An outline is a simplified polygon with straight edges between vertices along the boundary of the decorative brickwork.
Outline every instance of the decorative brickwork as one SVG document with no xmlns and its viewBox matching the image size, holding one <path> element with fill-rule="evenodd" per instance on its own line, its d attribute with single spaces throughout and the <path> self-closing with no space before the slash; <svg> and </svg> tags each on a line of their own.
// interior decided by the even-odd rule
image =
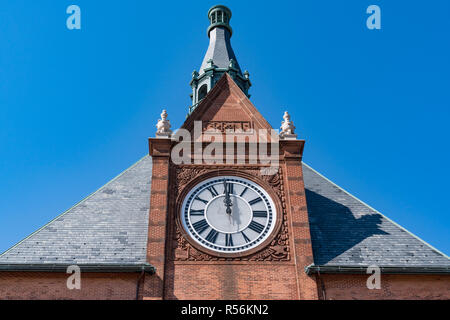
<svg viewBox="0 0 450 320">
<path fill-rule="evenodd" d="M 260 183 L 265 181 L 276 194 L 279 202 L 279 207 L 281 211 L 281 223 L 275 235 L 270 241 L 267 247 L 263 248 L 240 257 L 227 258 L 202 252 L 204 250 L 199 249 L 188 241 L 182 231 L 179 223 L 173 223 L 173 239 L 171 251 L 172 253 L 171 259 L 178 261 L 267 261 L 290 261 L 290 251 L 287 216 L 282 174 L 281 169 L 275 174 L 270 176 L 260 174 L 262 166 L 196 166 L 173 166 L 173 180 L 171 196 L 175 201 L 181 202 L 183 194 L 187 193 L 193 184 L 192 181 L 200 181 L 209 177 L 208 173 L 213 174 L 244 176 L 250 175 L 253 179 Z M 179 210 L 174 210 L 171 215 L 173 221 L 177 221 Z"/>
<path fill-rule="evenodd" d="M 253 123 L 249 121 L 205 121 L 203 124 L 203 131 L 210 132 L 219 132 L 224 133 L 228 132 L 245 133 L 251 133 L 253 130 Z"/>
<path fill-rule="evenodd" d="M 391 274 L 387 275 L 381 274 L 381 289 L 377 289 L 369 290 L 366 285 L 368 275 L 353 275 L 349 274 L 343 275 L 337 275 L 328 274 L 319 276 L 323 282 L 321 298 L 329 300 L 371 300 L 392 299 L 396 300 L 400 299 L 411 300 L 446 300 L 450 299 L 450 276 L 446 275 L 395 275 Z"/>
<path fill-rule="evenodd" d="M 0 299 L 5 300 L 66 300 L 136 300 L 137 285 L 140 274 L 132 273 L 83 273 L 81 280 L 81 290 L 69 290 L 66 285 L 69 275 L 64 273 L 32 272 L 0 272 Z"/>
<path fill-rule="evenodd" d="M 165 172 L 169 167 L 169 182 L 166 189 L 152 186 L 152 191 L 167 200 L 166 224 L 165 257 L 164 263 L 155 258 L 148 262 L 164 267 L 164 275 L 159 269 L 157 285 L 163 285 L 163 299 L 318 299 L 315 279 L 301 272 L 312 260 L 311 240 L 309 235 L 308 218 L 301 168 L 301 157 L 304 141 L 285 141 L 280 146 L 280 166 L 268 176 L 265 164 L 235 164 L 193 164 L 175 165 L 165 155 L 171 153 L 167 151 L 161 153 L 160 162 L 154 162 L 153 172 Z M 180 210 L 183 199 L 193 186 L 203 180 L 217 175 L 235 175 L 251 180 L 264 188 L 271 196 L 275 203 L 278 212 L 276 226 L 271 236 L 259 246 L 247 252 L 232 254 L 217 253 L 201 247 L 186 234 L 180 222 Z M 229 76 L 226 73 L 186 121 L 183 127 L 193 130 L 193 121 L 201 120 L 206 127 L 218 129 L 222 132 L 229 127 L 236 127 L 236 123 L 251 123 L 255 129 L 272 129 L 269 125 Z M 162 244 L 149 242 L 149 256 L 161 257 Z M 156 294 L 154 289 L 148 288 L 155 285 L 154 279 L 150 286 L 147 276 L 145 287 L 150 290 L 144 292 L 144 299 L 149 298 L 155 299 L 161 293 Z M 154 228 L 158 230 L 158 239 L 162 237 L 163 225 L 149 225 L 149 240 Z M 152 202 L 149 217 L 163 217 L 162 212 L 152 210 L 159 207 Z M 151 140 L 152 148 L 156 149 L 154 140 Z M 153 292 L 153 296 L 145 295 L 146 292 Z M 299 222 L 306 224 L 299 226 Z"/>
</svg>

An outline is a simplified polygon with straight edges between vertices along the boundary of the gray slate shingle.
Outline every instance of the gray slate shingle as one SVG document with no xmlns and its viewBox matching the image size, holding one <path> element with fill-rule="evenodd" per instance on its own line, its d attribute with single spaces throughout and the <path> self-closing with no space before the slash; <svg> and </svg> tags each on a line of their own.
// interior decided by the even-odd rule
<svg viewBox="0 0 450 320">
<path fill-rule="evenodd" d="M 217 67 L 225 69 L 228 67 L 232 58 L 235 62 L 235 68 L 238 69 L 238 73 L 242 76 L 242 72 L 234 52 L 231 45 L 230 37 L 230 33 L 224 28 L 218 28 L 213 29 L 210 33 L 210 43 L 201 66 L 199 72 L 200 75 L 204 73 L 204 69 L 208 67 L 208 62 L 211 58 Z"/>
<path fill-rule="evenodd" d="M 309 217 L 315 265 L 366 266 L 373 264 L 380 266 L 450 266 L 450 260 L 446 256 L 413 235 L 361 201 L 357 199 L 319 174 L 304 163 L 303 169 L 305 188 Z"/>
<path fill-rule="evenodd" d="M 43 263 L 100 264 L 136 264 L 145 263 L 152 166 L 151 157 L 147 156 L 90 196 L 0 256 L 0 264 L 39 264 Z M 365 266 L 375 264 L 382 266 L 450 266 L 449 259 L 444 255 L 329 181 L 306 165 L 304 165 L 304 177 L 315 265 Z"/>
<path fill-rule="evenodd" d="M 138 264 L 145 263 L 148 226 L 148 214 L 149 210 L 152 163 L 150 156 L 146 156 L 137 163 L 94 193 L 0 256 L 0 264 L 42 264 L 46 263 L 63 264 L 71 263 L 76 264 Z"/>
</svg>

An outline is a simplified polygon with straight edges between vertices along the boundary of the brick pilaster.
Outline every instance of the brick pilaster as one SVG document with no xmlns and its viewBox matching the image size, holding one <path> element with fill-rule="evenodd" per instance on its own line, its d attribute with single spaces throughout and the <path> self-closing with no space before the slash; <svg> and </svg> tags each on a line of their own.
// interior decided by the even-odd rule
<svg viewBox="0 0 450 320">
<path fill-rule="evenodd" d="M 168 204 L 169 168 L 169 163 L 171 140 L 165 139 L 149 138 L 149 145 L 150 153 L 153 162 L 149 218 L 148 234 L 147 253 L 147 261 L 156 268 L 156 274 L 145 278 L 143 294 L 144 299 L 151 299 L 158 300 L 164 298 L 164 279 L 165 257 L 165 252 L 167 228 Z"/>
<path fill-rule="evenodd" d="M 294 242 L 294 256 L 296 269 L 299 294 L 299 299 L 303 300 L 312 299 L 318 299 L 317 288 L 317 284 L 314 278 L 307 275 L 304 270 L 305 267 L 313 263 L 313 255 L 307 208 L 303 178 L 302 165 L 302 156 L 304 141 L 297 140 L 291 141 L 281 141 L 280 147 L 281 147 L 284 166 L 285 184 L 288 191 L 287 197 L 291 231 Z"/>
</svg>

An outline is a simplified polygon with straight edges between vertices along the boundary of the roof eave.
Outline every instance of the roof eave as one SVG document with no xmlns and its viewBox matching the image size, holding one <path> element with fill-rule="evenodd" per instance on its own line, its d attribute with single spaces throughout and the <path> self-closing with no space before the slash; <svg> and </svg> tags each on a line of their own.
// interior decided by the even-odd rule
<svg viewBox="0 0 450 320">
<path fill-rule="evenodd" d="M 0 272 L 43 272 L 62 273 L 66 273 L 69 266 L 75 265 L 80 267 L 81 272 L 96 273 L 134 273 L 145 272 L 153 275 L 156 271 L 155 267 L 147 263 L 143 264 L 0 264 Z"/>
<path fill-rule="evenodd" d="M 450 274 L 450 266 L 383 266 L 379 267 L 382 274 Z M 308 275 L 315 274 L 368 274 L 367 269 L 368 271 L 369 266 L 350 266 L 328 265 L 316 266 L 318 265 L 310 265 L 305 267 L 305 271 Z M 370 275 L 372 272 L 369 272 Z"/>
</svg>

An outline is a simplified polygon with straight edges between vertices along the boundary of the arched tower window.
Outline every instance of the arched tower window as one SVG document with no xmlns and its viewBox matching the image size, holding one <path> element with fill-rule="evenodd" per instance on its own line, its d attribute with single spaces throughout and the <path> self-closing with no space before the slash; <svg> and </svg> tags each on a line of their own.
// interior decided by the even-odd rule
<svg viewBox="0 0 450 320">
<path fill-rule="evenodd" d="M 207 84 L 205 84 L 201 86 L 198 92 L 198 102 L 204 98 L 206 96 L 207 92 Z"/>
</svg>

